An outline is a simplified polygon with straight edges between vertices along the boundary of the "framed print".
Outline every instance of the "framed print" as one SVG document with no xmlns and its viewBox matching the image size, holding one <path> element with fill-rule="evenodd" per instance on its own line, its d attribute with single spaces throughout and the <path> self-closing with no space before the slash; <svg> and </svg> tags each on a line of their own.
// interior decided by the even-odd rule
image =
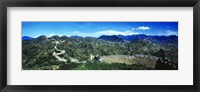
<svg viewBox="0 0 200 92">
<path fill-rule="evenodd" d="M 49 90 L 54 91 L 119 91 L 152 92 L 158 91 L 171 92 L 199 92 L 199 60 L 198 56 L 199 52 L 199 31 L 199 0 L 186 0 L 182 1 L 178 0 L 170 1 L 158 0 L 127 0 L 123 1 L 119 0 L 113 1 L 108 0 L 98 1 L 86 0 L 82 1 L 78 0 L 50 0 L 44 1 L 38 0 L 34 1 L 14 0 L 9 0 L 5 1 L 1 1 L 1 27 L 1 42 L 0 67 L 1 74 L 0 87 L 2 92 L 33 91 L 45 91 Z"/>
</svg>

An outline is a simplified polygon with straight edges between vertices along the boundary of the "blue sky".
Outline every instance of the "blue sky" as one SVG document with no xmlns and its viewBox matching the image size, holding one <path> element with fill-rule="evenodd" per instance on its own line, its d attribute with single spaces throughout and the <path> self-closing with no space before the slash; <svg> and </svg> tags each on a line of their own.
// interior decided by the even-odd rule
<svg viewBox="0 0 200 92">
<path fill-rule="evenodd" d="M 98 37 L 102 35 L 128 35 L 137 34 L 156 35 L 163 35 L 167 36 L 172 35 L 178 35 L 178 22 L 22 22 L 22 36 L 24 36 L 37 37 L 41 35 L 45 35 L 49 37 L 55 35 L 63 36 L 64 35 L 68 36 L 72 36 L 76 35 L 86 37 L 90 36 L 91 37 Z"/>
</svg>

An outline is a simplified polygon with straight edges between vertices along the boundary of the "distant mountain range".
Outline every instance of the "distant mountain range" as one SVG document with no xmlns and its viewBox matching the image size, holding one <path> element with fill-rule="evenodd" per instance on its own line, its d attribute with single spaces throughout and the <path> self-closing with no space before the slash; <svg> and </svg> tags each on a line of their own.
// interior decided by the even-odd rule
<svg viewBox="0 0 200 92">
<path fill-rule="evenodd" d="M 141 34 L 137 35 L 126 35 L 128 36 L 121 35 L 117 35 L 118 37 L 123 39 L 127 41 L 139 40 L 143 40 L 150 41 L 154 43 L 178 43 L 178 36 L 174 35 L 168 36 L 152 36 Z"/>
<path fill-rule="evenodd" d="M 99 37 L 99 39 L 102 39 L 108 41 L 119 42 L 123 42 L 127 41 L 130 42 L 136 40 L 146 41 L 159 44 L 160 43 L 176 43 L 174 44 L 178 43 L 178 36 L 173 35 L 169 36 L 150 36 L 141 34 L 139 35 L 126 35 L 128 36 L 120 35 L 114 35 L 110 36 L 104 35 Z"/>
<path fill-rule="evenodd" d="M 81 36 L 73 35 L 75 36 L 69 36 L 72 38 L 81 38 Z"/>
<path fill-rule="evenodd" d="M 103 35 L 101 36 L 97 39 L 102 39 L 107 41 L 116 42 L 124 42 L 124 40 L 116 35 L 109 36 Z"/>
<path fill-rule="evenodd" d="M 28 36 L 24 36 L 23 35 L 22 40 L 30 40 L 34 38 Z"/>
<path fill-rule="evenodd" d="M 97 38 L 99 39 L 106 40 L 104 41 L 119 42 L 123 42 L 127 41 L 130 42 L 136 40 L 148 41 L 150 42 L 159 44 L 160 43 L 176 43 L 174 44 L 178 43 L 178 36 L 174 35 L 168 36 L 153 36 L 142 34 L 138 34 L 140 35 L 125 35 L 127 36 L 123 35 L 103 35 Z M 24 37 L 23 35 L 22 40 L 29 40 L 33 39 L 33 37 L 25 36 Z M 70 38 L 81 38 L 81 36 L 70 36 Z M 60 37 L 58 36 L 52 36 L 51 38 L 57 39 Z M 40 38 L 44 36 L 45 35 L 38 37 Z M 86 38 L 88 38 L 87 36 Z"/>
</svg>

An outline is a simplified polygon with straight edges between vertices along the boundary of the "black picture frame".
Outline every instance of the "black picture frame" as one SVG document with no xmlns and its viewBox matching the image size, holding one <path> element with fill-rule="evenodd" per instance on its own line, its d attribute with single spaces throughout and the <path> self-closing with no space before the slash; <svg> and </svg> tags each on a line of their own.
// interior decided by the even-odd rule
<svg viewBox="0 0 200 92">
<path fill-rule="evenodd" d="M 1 0 L 0 3 L 0 57 L 0 88 L 1 92 L 36 92 L 34 91 L 41 92 L 39 91 L 46 92 L 54 92 L 52 91 L 59 92 L 65 91 L 72 92 L 79 92 L 94 91 L 98 92 L 102 91 L 104 92 L 108 91 L 123 92 L 200 92 L 200 75 L 199 71 L 200 71 L 199 59 L 198 54 L 199 56 L 199 49 L 200 21 L 200 0 Z M 194 65 L 193 72 L 194 76 L 193 81 L 194 85 L 183 85 L 185 86 L 177 85 L 117 85 L 119 86 L 111 85 L 86 85 L 88 86 L 78 85 L 77 86 L 69 85 L 64 86 L 58 85 L 54 85 L 50 86 L 46 85 L 38 86 L 40 85 L 7 85 L 7 7 L 25 7 L 69 7 L 67 6 L 73 7 L 107 7 L 193 7 L 193 24 L 194 22 L 193 29 L 193 62 L 193 67 Z"/>
</svg>

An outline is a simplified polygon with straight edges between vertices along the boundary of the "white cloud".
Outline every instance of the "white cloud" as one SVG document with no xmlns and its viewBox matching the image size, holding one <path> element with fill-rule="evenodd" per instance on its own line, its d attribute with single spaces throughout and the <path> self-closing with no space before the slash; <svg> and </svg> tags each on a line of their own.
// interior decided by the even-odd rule
<svg viewBox="0 0 200 92">
<path fill-rule="evenodd" d="M 140 26 L 136 29 L 139 30 L 149 30 L 151 28 L 147 26 Z"/>
<path fill-rule="evenodd" d="M 51 36 L 49 37 L 57 35 L 53 33 L 52 33 L 48 35 Z"/>
<path fill-rule="evenodd" d="M 96 33 L 99 35 L 126 35 L 139 34 L 137 33 L 129 30 L 122 32 L 123 31 L 110 30 L 106 30 L 104 31 L 100 31 Z"/>
<path fill-rule="evenodd" d="M 91 33 L 84 33 L 77 31 L 73 31 L 72 34 L 68 35 L 69 36 L 75 36 L 75 35 L 84 37 L 91 36 L 93 34 Z"/>
<path fill-rule="evenodd" d="M 102 35 L 126 35 L 139 34 L 136 32 L 134 32 L 130 30 L 124 31 L 110 30 L 106 30 L 102 31 L 94 32 L 87 33 L 83 33 L 78 31 L 74 31 L 73 34 L 70 35 L 76 35 L 84 37 L 98 37 Z"/>
<path fill-rule="evenodd" d="M 48 37 L 57 36 L 64 36 L 61 34 L 57 34 L 51 33 L 51 35 L 50 33 Z"/>
<path fill-rule="evenodd" d="M 169 30 L 166 30 L 166 34 L 164 34 L 169 36 L 170 35 L 178 35 L 178 32 L 173 31 Z"/>
</svg>

